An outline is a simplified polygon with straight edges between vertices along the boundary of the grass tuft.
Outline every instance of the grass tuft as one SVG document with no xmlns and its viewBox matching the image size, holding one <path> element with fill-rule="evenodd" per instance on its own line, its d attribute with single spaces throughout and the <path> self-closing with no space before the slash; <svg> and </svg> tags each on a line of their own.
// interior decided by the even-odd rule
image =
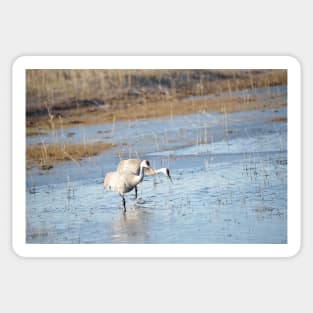
<svg viewBox="0 0 313 313">
<path fill-rule="evenodd" d="M 40 169 L 47 170 L 51 169 L 53 166 L 53 164 L 60 163 L 67 161 L 72 161 L 78 163 L 83 159 L 81 158 L 91 157 L 99 154 L 105 150 L 112 148 L 112 144 L 103 143 L 87 144 L 69 144 L 65 145 L 59 144 L 46 144 L 42 143 L 37 145 L 29 146 L 27 147 L 26 152 L 27 167 L 29 168 L 37 165 Z"/>
</svg>

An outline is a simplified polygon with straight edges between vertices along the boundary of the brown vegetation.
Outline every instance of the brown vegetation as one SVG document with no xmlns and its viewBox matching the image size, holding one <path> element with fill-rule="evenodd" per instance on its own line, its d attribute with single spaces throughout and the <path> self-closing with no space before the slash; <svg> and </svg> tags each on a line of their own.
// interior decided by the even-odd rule
<svg viewBox="0 0 313 313">
<path fill-rule="evenodd" d="M 242 107 L 242 101 L 237 101 L 238 109 L 235 104 L 236 100 L 231 97 L 232 92 L 248 88 L 252 88 L 287 84 L 287 70 L 281 70 L 27 70 L 26 76 L 27 88 L 26 101 L 27 127 L 31 130 L 45 129 L 53 127 L 69 126 L 76 124 L 102 123 L 132 118 L 147 118 L 195 112 L 203 110 L 221 110 L 220 99 L 212 99 L 204 101 L 181 101 L 188 96 L 219 95 L 224 92 L 230 93 L 227 101 L 232 102 L 231 109 L 236 110 L 249 109 L 249 102 Z M 254 103 L 250 103 L 251 107 L 255 107 Z"/>
<path fill-rule="evenodd" d="M 27 136 L 43 134 L 48 130 L 82 124 L 98 124 L 112 122 L 114 127 L 115 121 L 124 120 L 131 120 L 212 111 L 224 113 L 253 109 L 276 108 L 287 104 L 282 98 L 266 93 L 263 98 L 241 97 L 234 97 L 233 93 L 240 90 L 287 84 L 287 70 L 281 70 L 73 70 L 61 69 L 59 70 L 26 70 L 26 132 Z M 61 144 L 56 143 L 27 146 L 27 168 L 36 165 L 43 169 L 50 169 L 53 164 L 70 160 L 78 163 L 81 158 L 93 156 L 113 146 L 107 143 L 87 144 Z M 209 94 L 210 98 L 200 98 Z"/>
<path fill-rule="evenodd" d="M 287 117 L 285 116 L 283 117 L 279 117 L 268 119 L 268 122 L 286 122 L 287 121 Z"/>
<path fill-rule="evenodd" d="M 32 129 L 28 129 L 30 128 L 26 129 L 26 136 L 33 136 L 44 135 L 47 133 L 44 131 L 40 131 Z"/>
<path fill-rule="evenodd" d="M 77 163 L 84 157 L 91 157 L 96 155 L 103 151 L 112 147 L 112 144 L 102 143 L 97 143 L 93 144 L 42 144 L 30 146 L 27 146 L 26 152 L 27 168 L 29 168 L 35 165 L 42 169 L 48 169 L 52 168 L 54 163 L 59 163 L 71 160 Z"/>
</svg>

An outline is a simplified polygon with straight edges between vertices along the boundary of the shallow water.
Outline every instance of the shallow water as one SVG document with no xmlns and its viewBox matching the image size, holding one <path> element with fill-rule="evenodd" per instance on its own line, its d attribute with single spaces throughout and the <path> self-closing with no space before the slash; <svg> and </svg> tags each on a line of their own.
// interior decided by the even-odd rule
<svg viewBox="0 0 313 313">
<path fill-rule="evenodd" d="M 27 226 L 26 242 L 31 243 L 287 243 L 287 122 L 267 122 L 271 118 L 287 116 L 286 107 L 277 110 L 251 111 L 228 114 L 225 122 L 225 115 L 205 113 L 158 119 L 115 123 L 114 133 L 110 124 L 86 127 L 83 133 L 88 135 L 88 142 L 108 134 L 98 130 L 109 130 L 114 141 L 127 142 L 127 145 L 119 146 L 99 156 L 83 160 L 79 166 L 75 163 L 69 163 L 54 167 L 51 171 L 45 172 L 34 169 L 27 171 L 26 194 Z M 134 200 L 134 191 L 126 195 L 127 213 L 123 214 L 121 197 L 102 187 L 104 173 L 114 170 L 120 158 L 137 157 L 149 159 L 154 167 L 170 167 L 173 184 L 162 174 L 156 177 L 145 177 L 138 189 L 139 199 Z M 33 143 L 43 138 L 30 137 Z M 74 137 L 63 137 L 73 141 L 79 139 Z M 80 128 L 76 128 L 71 131 L 78 134 Z"/>
</svg>

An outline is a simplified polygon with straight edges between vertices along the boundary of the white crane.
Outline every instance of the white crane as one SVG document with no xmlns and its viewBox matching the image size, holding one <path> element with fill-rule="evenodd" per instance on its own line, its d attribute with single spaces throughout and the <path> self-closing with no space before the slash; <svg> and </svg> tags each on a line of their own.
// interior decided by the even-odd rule
<svg viewBox="0 0 313 313">
<path fill-rule="evenodd" d="M 150 169 L 150 164 L 148 160 L 144 160 L 140 162 L 139 169 L 139 174 L 134 173 L 127 171 L 121 171 L 111 172 L 107 173 L 104 179 L 104 188 L 110 189 L 114 192 L 118 193 L 122 197 L 123 201 L 124 212 L 126 212 L 126 203 L 125 199 L 124 194 L 129 192 L 135 188 L 137 184 L 138 184 L 143 180 L 144 176 L 144 169 Z"/>
<path fill-rule="evenodd" d="M 140 165 L 142 161 L 143 160 L 137 159 L 127 159 L 129 160 L 124 160 L 120 161 L 117 167 L 117 171 L 120 172 L 129 172 L 138 175 L 140 171 Z M 172 183 L 172 178 L 171 178 L 169 169 L 167 168 L 161 168 L 155 170 L 151 167 L 144 169 L 144 176 L 150 176 L 155 175 L 159 173 L 163 173 L 165 176 L 169 178 Z M 135 198 L 137 198 L 137 185 L 134 187 L 135 191 Z"/>
</svg>

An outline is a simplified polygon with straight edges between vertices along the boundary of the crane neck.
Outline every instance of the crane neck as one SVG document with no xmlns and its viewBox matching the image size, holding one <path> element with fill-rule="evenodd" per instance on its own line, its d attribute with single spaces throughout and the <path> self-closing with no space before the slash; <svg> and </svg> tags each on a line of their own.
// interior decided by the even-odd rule
<svg viewBox="0 0 313 313">
<path fill-rule="evenodd" d="M 144 167 L 142 166 L 140 166 L 140 171 L 138 176 L 139 180 L 139 182 L 143 182 L 142 181 L 144 177 Z"/>
</svg>

